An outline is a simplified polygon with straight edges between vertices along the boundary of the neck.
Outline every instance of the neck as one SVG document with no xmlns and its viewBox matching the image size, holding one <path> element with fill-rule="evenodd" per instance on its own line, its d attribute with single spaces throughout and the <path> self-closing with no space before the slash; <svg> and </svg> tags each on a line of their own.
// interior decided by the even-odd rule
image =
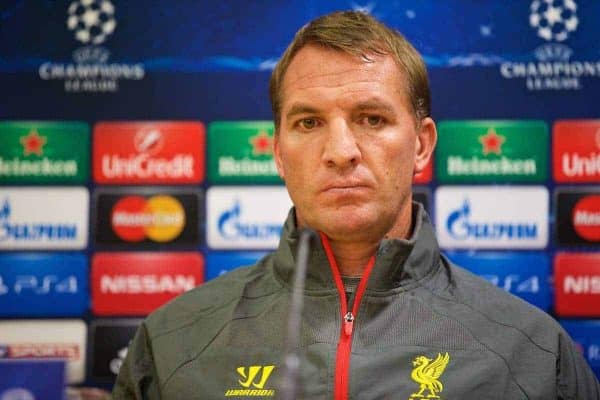
<svg viewBox="0 0 600 400">
<path fill-rule="evenodd" d="M 371 242 L 367 243 L 363 242 L 356 243 L 350 242 L 341 242 L 333 240 L 329 240 L 332 252 L 334 256 L 341 275 L 351 277 L 357 277 L 361 276 L 366 265 L 370 258 L 377 250 L 379 242 Z"/>
<path fill-rule="evenodd" d="M 351 277 L 360 277 L 370 258 L 374 255 L 378 248 L 381 239 L 388 238 L 408 238 L 411 230 L 411 222 L 409 217 L 409 223 L 394 226 L 383 238 L 372 241 L 367 240 L 353 241 L 348 241 L 336 240 L 328 237 L 329 244 L 335 259 L 341 275 Z"/>
</svg>

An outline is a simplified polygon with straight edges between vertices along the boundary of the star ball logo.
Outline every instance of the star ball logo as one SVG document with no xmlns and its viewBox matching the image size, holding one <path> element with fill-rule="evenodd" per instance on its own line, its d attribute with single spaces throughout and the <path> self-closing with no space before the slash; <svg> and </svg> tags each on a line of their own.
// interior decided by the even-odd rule
<svg viewBox="0 0 600 400">
<path fill-rule="evenodd" d="M 553 41 L 561 42 L 566 40 L 571 33 L 575 31 L 578 25 L 579 21 L 576 14 L 577 6 L 573 0 L 563 0 L 559 1 L 547 0 L 534 0 L 531 5 L 531 12 L 529 20 L 530 24 L 537 32 L 538 36 L 548 41 Z"/>
<path fill-rule="evenodd" d="M 117 202 L 112 210 L 111 221 L 113 230 L 118 237 L 128 242 L 140 242 L 148 238 L 155 242 L 168 242 L 178 237 L 181 233 L 185 225 L 185 212 L 180 202 L 172 196 L 164 195 L 158 195 L 147 199 L 141 196 L 127 196 Z"/>
<path fill-rule="evenodd" d="M 112 3 L 107 0 L 100 1 L 90 0 L 79 0 L 71 3 L 68 9 L 67 27 L 75 33 L 75 38 L 83 44 L 91 44 L 98 45 L 103 43 L 109 35 L 113 33 L 117 24 L 114 17 L 115 9 Z"/>
</svg>

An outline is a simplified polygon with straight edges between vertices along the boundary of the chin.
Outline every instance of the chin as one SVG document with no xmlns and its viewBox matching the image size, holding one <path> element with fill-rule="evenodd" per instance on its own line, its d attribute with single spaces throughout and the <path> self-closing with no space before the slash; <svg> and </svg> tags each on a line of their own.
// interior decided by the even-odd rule
<svg viewBox="0 0 600 400">
<path fill-rule="evenodd" d="M 357 212 L 346 213 L 331 215 L 327 218 L 322 219 L 327 222 L 321 230 L 330 237 L 340 240 L 373 240 L 377 236 L 379 231 L 383 231 L 382 236 L 386 233 L 386 229 L 377 228 L 382 226 L 382 221 L 377 218 L 364 216 Z"/>
</svg>

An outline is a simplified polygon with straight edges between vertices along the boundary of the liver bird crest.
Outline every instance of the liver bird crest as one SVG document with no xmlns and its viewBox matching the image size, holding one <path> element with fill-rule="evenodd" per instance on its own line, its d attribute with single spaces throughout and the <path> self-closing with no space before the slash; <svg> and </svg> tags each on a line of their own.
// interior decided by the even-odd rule
<svg viewBox="0 0 600 400">
<path fill-rule="evenodd" d="M 421 398 L 432 398 L 439 399 L 438 393 L 442 392 L 443 388 L 443 384 L 438 379 L 444 371 L 448 363 L 450 358 L 447 352 L 443 355 L 438 353 L 437 358 L 433 360 L 421 355 L 416 357 L 413 362 L 414 368 L 411 374 L 411 378 L 420 385 L 419 390 L 411 395 L 410 400 Z M 425 397 L 425 390 L 429 392 Z"/>
</svg>

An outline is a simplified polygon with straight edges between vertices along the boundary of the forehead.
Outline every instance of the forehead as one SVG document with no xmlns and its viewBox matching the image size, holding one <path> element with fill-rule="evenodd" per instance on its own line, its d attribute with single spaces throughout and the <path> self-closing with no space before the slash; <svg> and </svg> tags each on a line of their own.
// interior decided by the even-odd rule
<svg viewBox="0 0 600 400">
<path fill-rule="evenodd" d="M 292 60 L 283 78 L 281 95 L 283 109 L 299 96 L 309 97 L 317 93 L 324 96 L 328 93 L 332 95 L 353 97 L 362 93 L 376 97 L 383 96 L 400 97 L 403 104 L 408 105 L 407 86 L 405 76 L 391 56 L 373 54 L 367 59 L 340 51 L 325 48 L 315 45 L 307 45 L 297 52 Z"/>
</svg>

